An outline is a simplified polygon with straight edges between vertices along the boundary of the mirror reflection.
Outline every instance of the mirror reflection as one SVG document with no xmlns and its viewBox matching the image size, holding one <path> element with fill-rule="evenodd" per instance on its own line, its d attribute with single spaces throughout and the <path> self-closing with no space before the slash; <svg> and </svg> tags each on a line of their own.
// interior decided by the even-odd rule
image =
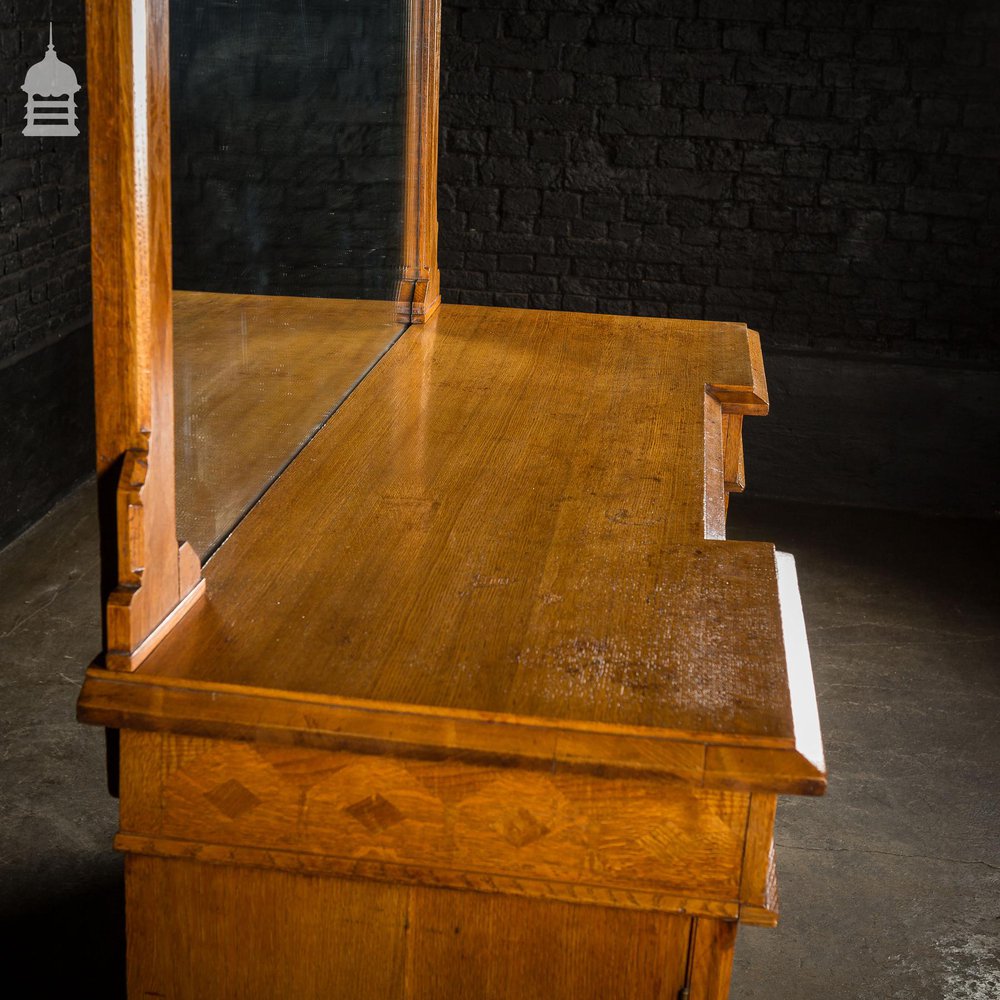
<svg viewBox="0 0 1000 1000">
<path fill-rule="evenodd" d="M 405 0 L 232 0 L 176 0 L 170 4 L 172 193 L 177 494 L 178 534 L 206 558 L 401 331 L 395 304 L 401 252 L 405 106 Z"/>
</svg>

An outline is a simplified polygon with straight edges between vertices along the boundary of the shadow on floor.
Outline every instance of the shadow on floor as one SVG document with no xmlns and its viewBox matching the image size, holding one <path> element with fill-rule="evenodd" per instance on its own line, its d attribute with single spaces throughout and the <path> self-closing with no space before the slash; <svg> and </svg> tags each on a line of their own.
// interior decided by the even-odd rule
<svg viewBox="0 0 1000 1000">
<path fill-rule="evenodd" d="M 0 900 L 0 938 L 4 943 L 4 980 L 13 986 L 12 997 L 98 997 L 102 1000 L 126 1000 L 124 898 L 121 864 L 107 865 L 101 876 L 72 886 L 32 880 L 27 872 L 5 872 L 3 896 Z"/>
</svg>

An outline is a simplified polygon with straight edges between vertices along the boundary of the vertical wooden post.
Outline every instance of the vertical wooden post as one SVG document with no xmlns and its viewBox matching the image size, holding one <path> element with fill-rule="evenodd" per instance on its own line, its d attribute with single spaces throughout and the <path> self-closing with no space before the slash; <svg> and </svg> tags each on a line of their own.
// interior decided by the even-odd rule
<svg viewBox="0 0 1000 1000">
<path fill-rule="evenodd" d="M 440 16 L 441 0 L 410 0 L 406 77 L 406 118 L 403 247 L 403 272 L 397 295 L 397 317 L 401 322 L 424 323 L 440 305 L 440 281 L 437 260 L 437 201 L 438 117 L 440 62 Z"/>
<path fill-rule="evenodd" d="M 97 465 L 102 548 L 102 600 L 105 607 L 105 659 L 110 669 L 134 669 L 141 657 L 142 644 L 179 606 L 199 593 L 200 564 L 191 547 L 177 543 L 174 480 L 172 293 L 171 269 L 168 0 L 87 0 L 87 16 L 94 348 L 97 434 Z"/>
<path fill-rule="evenodd" d="M 716 919 L 694 918 L 691 924 L 692 937 L 685 1000 L 727 1000 L 729 991 L 738 925 L 736 921 L 725 921 Z"/>
</svg>

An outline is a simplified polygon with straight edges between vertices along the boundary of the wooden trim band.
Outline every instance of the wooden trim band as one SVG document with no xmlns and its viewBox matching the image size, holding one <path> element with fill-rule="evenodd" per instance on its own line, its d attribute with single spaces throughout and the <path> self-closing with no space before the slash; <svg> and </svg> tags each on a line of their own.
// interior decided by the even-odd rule
<svg viewBox="0 0 1000 1000">
<path fill-rule="evenodd" d="M 619 890 L 596 885 L 514 877 L 475 872 L 336 857 L 292 851 L 232 846 L 161 837 L 154 838 L 121 833 L 115 839 L 115 848 L 125 853 L 190 860 L 211 864 L 281 870 L 292 874 L 319 875 L 550 899 L 578 904 L 691 915 L 733 920 L 740 916 L 738 903 L 635 890 Z"/>
</svg>

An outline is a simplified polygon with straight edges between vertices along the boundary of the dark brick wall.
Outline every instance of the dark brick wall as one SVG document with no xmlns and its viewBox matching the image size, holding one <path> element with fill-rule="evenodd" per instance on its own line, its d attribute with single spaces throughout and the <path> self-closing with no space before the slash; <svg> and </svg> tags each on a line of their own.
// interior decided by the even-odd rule
<svg viewBox="0 0 1000 1000">
<path fill-rule="evenodd" d="M 394 290 L 401 244 L 404 103 L 402 78 L 405 0 L 312 0 L 297 8 L 283 0 L 220 0 L 211 4 L 174 0 L 171 4 L 171 117 L 175 287 L 266 294 L 388 298 Z"/>
<path fill-rule="evenodd" d="M 990 0 L 445 0 L 442 100 L 441 233 L 444 295 L 448 301 L 746 321 L 760 330 L 769 348 L 924 362 L 995 366 L 1000 356 L 1000 5 Z"/>
<path fill-rule="evenodd" d="M 93 388 L 90 365 L 89 326 L 91 303 L 89 263 L 89 215 L 87 181 L 87 102 L 83 0 L 53 0 L 47 4 L 17 0 L 0 0 L 0 313 L 0 546 L 40 515 L 59 496 L 93 469 Z M 50 17 L 57 56 L 73 67 L 83 88 L 77 95 L 79 137 L 23 137 L 26 95 L 20 90 L 28 67 L 45 57 Z"/>
<path fill-rule="evenodd" d="M 773 414 L 747 426 L 751 489 L 800 498 L 990 514 L 1000 499 L 988 443 L 1000 435 L 989 367 L 997 364 L 1000 197 L 1000 3 L 988 0 L 445 0 L 441 180 L 441 249 L 447 300 L 746 320 L 760 328 L 769 349 Z M 82 0 L 0 0 L 0 445 L 0 545 L 92 468 L 86 156 L 87 94 Z M 80 77 L 78 139 L 23 138 L 23 74 L 43 53 L 51 15 L 59 54 Z M 325 200 L 337 177 L 300 171 L 286 159 L 283 211 L 301 198 L 302 219 L 346 207 Z M 220 226 L 243 226 L 242 210 L 211 189 L 192 198 Z M 294 75 L 291 51 L 278 46 L 272 65 L 285 66 L 271 110 L 313 84 Z M 214 136 L 178 177 L 212 180 Z M 356 149 L 385 150 L 361 124 Z"/>
<path fill-rule="evenodd" d="M 31 138 L 23 136 L 26 96 L 20 89 L 29 66 L 43 58 L 48 40 L 49 5 L 25 0 L 0 0 L 0 87 L 2 106 L 0 125 L 0 363 L 31 352 L 69 328 L 87 321 L 90 315 L 88 186 L 87 181 L 86 88 L 77 95 L 79 137 Z M 83 22 L 83 0 L 52 0 L 51 7 L 55 48 L 59 57 L 73 67 L 81 84 L 85 82 L 85 42 Z"/>
</svg>

